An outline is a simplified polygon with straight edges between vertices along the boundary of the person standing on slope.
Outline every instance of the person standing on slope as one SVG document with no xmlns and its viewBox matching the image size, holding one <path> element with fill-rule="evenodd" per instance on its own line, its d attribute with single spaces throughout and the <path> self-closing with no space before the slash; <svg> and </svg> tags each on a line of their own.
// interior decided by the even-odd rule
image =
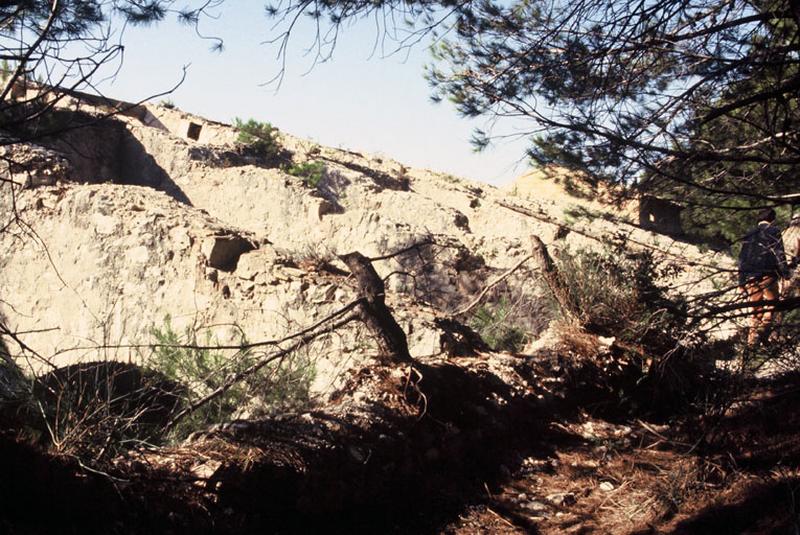
<svg viewBox="0 0 800 535">
<path fill-rule="evenodd" d="M 797 267 L 800 262 L 800 213 L 794 215 L 788 226 L 784 231 L 782 237 L 785 248 L 788 266 L 792 271 L 790 278 L 782 283 L 781 297 L 785 298 L 792 297 L 798 294 L 800 287 L 800 271 Z"/>
<path fill-rule="evenodd" d="M 774 209 L 766 209 L 758 213 L 758 225 L 744 236 L 739 258 L 739 286 L 751 304 L 763 301 L 776 301 L 779 297 L 778 278 L 788 279 L 789 275 L 781 232 L 775 224 L 776 215 Z M 773 319 L 775 306 L 754 304 L 750 309 L 750 322 L 747 339 L 748 346 L 767 339 Z"/>
</svg>

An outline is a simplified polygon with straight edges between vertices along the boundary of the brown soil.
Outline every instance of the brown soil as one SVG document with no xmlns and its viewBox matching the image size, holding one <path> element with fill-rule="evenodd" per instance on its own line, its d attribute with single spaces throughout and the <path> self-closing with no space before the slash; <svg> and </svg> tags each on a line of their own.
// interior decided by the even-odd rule
<svg viewBox="0 0 800 535">
<path fill-rule="evenodd" d="M 495 488 L 487 487 L 484 502 L 471 508 L 441 530 L 446 533 L 615 533 L 726 534 L 797 533 L 800 528 L 800 506 L 796 497 L 800 489 L 800 409 L 800 391 L 795 374 L 757 384 L 749 400 L 727 411 L 704 441 L 698 440 L 697 420 L 688 416 L 673 427 L 633 420 L 626 425 L 597 419 L 584 414 L 574 420 L 551 424 L 584 438 L 577 443 L 556 445 L 557 454 L 546 460 L 529 459 L 507 482 Z"/>
<path fill-rule="evenodd" d="M 648 423 L 625 411 L 602 420 L 582 410 L 578 391 L 570 390 L 553 361 L 519 358 L 510 368 L 496 369 L 488 357 L 419 363 L 416 372 L 380 365 L 364 367 L 340 392 L 334 405 L 300 417 L 246 424 L 212 432 L 178 448 L 132 451 L 94 472 L 74 460 L 50 456 L 8 435 L 1 441 L 0 466 L 5 480 L 0 498 L 0 530 L 4 533 L 174 533 L 659 533 L 792 533 L 800 527 L 795 493 L 800 487 L 800 446 L 797 378 L 788 376 L 754 385 L 753 394 L 712 423 L 688 413 L 668 424 Z"/>
</svg>

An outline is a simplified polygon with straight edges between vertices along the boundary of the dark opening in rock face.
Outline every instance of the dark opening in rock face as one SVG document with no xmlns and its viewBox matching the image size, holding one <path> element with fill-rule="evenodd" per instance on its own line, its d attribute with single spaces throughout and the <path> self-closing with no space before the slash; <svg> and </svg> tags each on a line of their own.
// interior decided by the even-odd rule
<svg viewBox="0 0 800 535">
<path fill-rule="evenodd" d="M 240 256 L 245 253 L 256 249 L 256 245 L 249 240 L 234 234 L 211 236 L 204 241 L 202 247 L 202 251 L 206 258 L 208 266 L 222 271 L 231 272 L 235 270 Z"/>
<path fill-rule="evenodd" d="M 669 201 L 651 196 L 644 196 L 640 199 L 639 208 L 639 220 L 641 228 L 669 235 L 678 236 L 684 235 L 680 217 L 683 208 Z"/>
<path fill-rule="evenodd" d="M 193 122 L 189 122 L 186 135 L 190 139 L 195 140 L 199 140 L 202 129 L 202 125 Z"/>
</svg>

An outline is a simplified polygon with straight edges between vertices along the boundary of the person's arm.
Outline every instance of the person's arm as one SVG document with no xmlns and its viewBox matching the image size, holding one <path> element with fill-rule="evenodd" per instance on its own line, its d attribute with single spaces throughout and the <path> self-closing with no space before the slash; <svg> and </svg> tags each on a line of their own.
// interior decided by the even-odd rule
<svg viewBox="0 0 800 535">
<path fill-rule="evenodd" d="M 791 274 L 787 263 L 785 250 L 780 230 L 776 227 L 771 227 L 775 230 L 773 232 L 774 238 L 773 253 L 775 254 L 778 264 L 778 269 L 780 276 L 784 279 L 788 279 Z"/>
<path fill-rule="evenodd" d="M 795 269 L 800 261 L 800 228 L 796 227 L 790 227 L 785 246 L 787 246 L 786 253 L 787 262 L 790 269 Z"/>
</svg>

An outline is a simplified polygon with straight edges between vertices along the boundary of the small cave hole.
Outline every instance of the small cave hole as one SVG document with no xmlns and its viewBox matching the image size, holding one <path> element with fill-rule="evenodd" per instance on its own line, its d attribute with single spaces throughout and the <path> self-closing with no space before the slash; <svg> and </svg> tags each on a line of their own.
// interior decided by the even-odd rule
<svg viewBox="0 0 800 535">
<path fill-rule="evenodd" d="M 199 140 L 202 129 L 202 125 L 193 122 L 189 122 L 186 135 L 190 139 L 195 140 Z"/>
</svg>

